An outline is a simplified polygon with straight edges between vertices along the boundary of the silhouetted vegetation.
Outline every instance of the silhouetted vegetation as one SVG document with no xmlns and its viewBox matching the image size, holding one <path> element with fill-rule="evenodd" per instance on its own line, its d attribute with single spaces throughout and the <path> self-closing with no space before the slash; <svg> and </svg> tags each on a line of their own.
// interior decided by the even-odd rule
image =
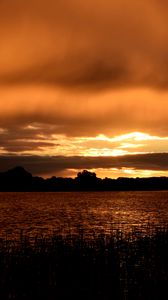
<svg viewBox="0 0 168 300">
<path fill-rule="evenodd" d="M 43 299 L 53 300 L 57 299 L 90 300 L 120 299 L 129 300 L 141 299 L 145 300 L 150 299 L 167 299 L 168 295 L 167 284 L 168 286 L 168 230 L 163 228 L 155 231 L 151 235 L 145 236 L 137 231 L 127 234 L 127 235 L 118 230 L 109 235 L 101 234 L 86 239 L 82 229 L 77 236 L 68 235 L 66 236 L 59 235 L 48 237 L 37 237 L 32 240 L 27 237 L 22 235 L 19 241 L 0 240 L 0 299 L 32 300 Z"/>
<path fill-rule="evenodd" d="M 102 179 L 97 177 L 95 173 L 85 170 L 78 173 L 76 178 L 63 178 L 54 176 L 45 180 L 41 177 L 34 177 L 22 167 L 17 167 L 8 171 L 0 173 L 0 191 L 64 191 L 126 191 L 130 190 L 134 191 L 139 190 L 168 190 L 168 178 L 166 177 L 135 178 L 126 178 L 122 177 L 117 179 L 106 178 Z"/>
</svg>

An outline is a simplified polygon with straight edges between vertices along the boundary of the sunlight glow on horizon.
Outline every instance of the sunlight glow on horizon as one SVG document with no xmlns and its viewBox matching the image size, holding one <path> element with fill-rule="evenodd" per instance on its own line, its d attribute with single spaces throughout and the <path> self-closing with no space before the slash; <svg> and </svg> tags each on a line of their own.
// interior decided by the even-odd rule
<svg viewBox="0 0 168 300">
<path fill-rule="evenodd" d="M 117 1 L 75 0 L 71 1 L 35 0 L 24 1 L 18 0 L 8 1 L 2 0 L 0 4 L 0 107 L 0 156 L 5 164 L 23 162 L 27 155 L 28 164 L 38 164 L 32 157 L 39 156 L 39 167 L 32 167 L 33 171 L 45 172 L 52 171 L 60 171 L 60 157 L 66 157 L 66 169 L 71 167 L 114 167 L 110 161 L 122 169 L 111 171 L 115 174 L 135 176 L 139 174 L 150 175 L 155 170 L 161 174 L 168 169 L 168 70 L 167 66 L 168 36 L 168 2 L 152 0 L 148 1 L 121 0 Z M 57 165 L 50 169 L 47 158 L 58 157 Z M 141 17 L 137 19 L 137 10 Z M 91 164 L 95 158 L 98 162 Z M 100 174 L 108 172 L 99 170 Z M 139 158 L 140 153 L 145 157 Z M 138 170 L 139 167 L 147 171 Z M 44 158 L 45 164 L 41 165 Z M 133 170 L 133 165 L 137 170 Z"/>
<path fill-rule="evenodd" d="M 21 143 L 26 145 L 32 145 L 32 149 L 24 149 L 13 151 L 13 154 L 22 155 L 42 155 L 57 156 L 61 155 L 66 156 L 82 156 L 86 157 L 93 156 L 114 156 L 114 157 L 127 155 L 163 152 L 168 152 L 164 150 L 168 148 L 168 137 L 153 136 L 149 134 L 141 132 L 133 132 L 125 134 L 111 137 L 101 134 L 94 137 L 69 137 L 63 134 L 53 134 L 49 136 L 37 133 L 33 138 L 17 138 L 16 143 Z M 40 128 L 37 124 L 36 126 L 30 124 L 24 129 L 27 130 L 35 131 Z M 2 147 L 0 149 L 0 154 L 8 153 L 9 152 Z M 5 132 L 2 130 L 1 135 Z M 158 140 L 160 143 L 158 146 Z M 159 148 L 159 151 L 156 149 Z"/>
<path fill-rule="evenodd" d="M 120 177 L 135 178 L 142 177 L 140 178 L 157 177 L 168 177 L 168 171 L 162 171 L 146 170 L 130 168 L 107 168 L 109 169 L 103 168 L 91 168 L 93 169 L 88 169 L 88 171 L 96 173 L 97 177 L 102 178 L 102 179 L 107 177 L 108 178 L 116 179 Z M 63 171 L 60 171 L 57 176 L 66 177 L 70 177 L 75 178 L 77 175 L 77 173 L 83 171 L 80 169 L 67 169 Z M 44 175 L 45 178 L 56 174 L 52 173 L 54 174 L 49 174 L 48 176 Z"/>
<path fill-rule="evenodd" d="M 103 134 L 100 134 L 94 137 L 70 137 L 63 134 L 56 134 L 46 135 L 39 132 L 40 126 L 31 124 L 25 128 L 26 133 L 28 130 L 35 132 L 34 138 L 16 138 L 16 151 L 10 152 L 0 146 L 0 154 L 3 156 L 8 155 L 27 156 L 25 155 L 31 156 L 35 155 L 43 157 L 62 156 L 71 158 L 77 156 L 86 158 L 97 157 L 105 158 L 112 157 L 119 158 L 130 155 L 146 154 L 157 153 L 166 153 L 168 148 L 168 137 L 153 136 L 147 133 L 141 132 L 131 132 L 126 134 L 110 137 Z M 137 164 L 137 168 L 125 167 L 118 167 L 120 168 L 107 167 L 92 169 L 89 171 L 94 171 L 98 177 L 104 178 L 105 177 L 113 178 L 124 177 L 140 177 L 163 176 L 168 176 L 168 171 L 164 170 L 146 169 L 141 169 Z M 78 171 L 78 167 L 76 164 L 76 169 L 70 169 L 66 168 L 63 170 L 56 173 L 64 177 L 70 176 L 75 177 Z M 17 144 L 27 146 L 19 151 Z M 44 177 L 47 177 L 49 174 L 45 172 Z M 0 135 L 6 134 L 3 130 Z"/>
</svg>

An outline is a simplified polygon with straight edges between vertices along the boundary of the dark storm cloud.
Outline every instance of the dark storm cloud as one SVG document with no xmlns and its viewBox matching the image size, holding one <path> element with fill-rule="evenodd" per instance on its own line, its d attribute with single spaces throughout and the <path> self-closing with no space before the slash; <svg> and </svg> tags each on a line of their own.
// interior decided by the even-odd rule
<svg viewBox="0 0 168 300">
<path fill-rule="evenodd" d="M 133 87 L 141 86 L 167 88 L 168 82 L 168 65 L 167 60 L 168 42 L 168 2 L 152 0 L 146 1 L 120 0 L 116 1 L 102 0 L 73 0 L 67 1 L 39 0 L 31 0 L 27 2 L 19 0 L 6 0 L 0 2 L 0 63 L 1 67 L 0 74 L 0 84 L 8 84 L 43 83 L 75 88 L 84 86 L 90 88 L 108 86 L 113 87 L 124 86 Z"/>
<path fill-rule="evenodd" d="M 0 134 L 0 148 L 6 152 L 16 153 L 18 152 L 20 153 L 24 151 L 36 151 L 42 148 L 51 147 L 56 147 L 60 144 L 58 144 L 49 140 L 51 138 L 51 134 L 54 130 L 53 126 L 48 125 L 48 126 L 44 131 L 44 127 L 42 125 L 39 127 L 28 125 L 26 127 L 22 126 L 18 126 L 16 124 L 12 126 L 8 126 L 8 128 L 3 130 Z"/>
<path fill-rule="evenodd" d="M 80 156 L 72 157 L 57 156 L 53 157 L 49 156 L 44 157 L 38 156 L 22 156 L 8 155 L 0 156 L 0 172 L 19 165 L 26 167 L 25 168 L 29 171 L 37 175 L 44 174 L 53 174 L 57 175 L 58 172 L 69 169 L 77 169 L 75 170 L 84 169 L 90 169 L 105 168 L 103 169 L 112 168 L 119 168 L 117 169 L 126 168 L 133 168 L 143 170 L 166 171 L 168 170 L 168 153 L 160 153 L 156 154 L 149 154 L 133 155 L 129 155 L 117 157 L 78 157 Z"/>
<path fill-rule="evenodd" d="M 53 143 L 49 142 L 45 142 L 37 141 L 39 142 L 33 141 L 27 141 L 23 140 L 23 141 L 18 140 L 14 140 L 10 139 L 12 140 L 3 141 L 1 143 L 1 147 L 0 145 L 1 150 L 3 150 L 7 152 L 12 152 L 16 153 L 17 152 L 21 153 L 29 151 L 37 151 L 42 148 L 45 147 L 55 147 L 57 146 Z"/>
</svg>

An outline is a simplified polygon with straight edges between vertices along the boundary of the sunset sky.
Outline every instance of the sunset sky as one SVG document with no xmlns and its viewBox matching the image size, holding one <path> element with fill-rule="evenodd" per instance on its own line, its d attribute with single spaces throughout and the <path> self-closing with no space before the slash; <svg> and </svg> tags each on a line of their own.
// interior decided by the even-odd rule
<svg viewBox="0 0 168 300">
<path fill-rule="evenodd" d="M 164 0 L 63 0 L 0 0 L 0 172 L 20 164 L 35 175 L 50 176 L 75 176 L 78 171 L 85 169 L 96 172 L 99 177 L 115 177 L 124 176 L 129 177 L 168 176 L 168 2 Z"/>
</svg>

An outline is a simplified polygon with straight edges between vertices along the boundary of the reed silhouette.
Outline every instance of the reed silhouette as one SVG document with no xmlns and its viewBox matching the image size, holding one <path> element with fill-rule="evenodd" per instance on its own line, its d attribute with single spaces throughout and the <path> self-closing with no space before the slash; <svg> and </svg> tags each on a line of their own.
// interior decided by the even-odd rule
<svg viewBox="0 0 168 300">
<path fill-rule="evenodd" d="M 82 229 L 77 236 L 68 235 L 66 236 L 59 235 L 47 237 L 42 236 L 36 237 L 33 240 L 22 234 L 19 241 L 1 240 L 0 245 L 0 299 L 32 300 L 43 299 L 53 300 L 58 299 L 64 300 L 69 299 L 108 300 L 132 300 L 139 299 L 143 300 L 154 299 L 167 299 L 168 295 L 167 284 L 168 286 L 168 232 L 167 228 L 162 228 L 152 233 L 152 235 L 144 236 L 135 231 L 126 236 L 120 231 L 111 232 L 108 236 L 103 233 L 86 239 Z"/>
</svg>

